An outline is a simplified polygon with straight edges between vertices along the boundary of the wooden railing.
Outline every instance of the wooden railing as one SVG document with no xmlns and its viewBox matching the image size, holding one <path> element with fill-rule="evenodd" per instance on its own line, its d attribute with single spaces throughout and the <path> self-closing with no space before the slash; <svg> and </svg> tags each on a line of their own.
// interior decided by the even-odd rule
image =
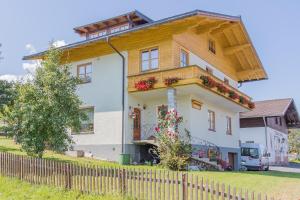
<svg viewBox="0 0 300 200">
<path fill-rule="evenodd" d="M 204 179 L 195 173 L 166 171 L 167 170 L 131 168 L 124 168 L 104 167 L 89 165 L 84 166 L 52 160 L 48 160 L 23 156 L 7 153 L 0 153 L 0 174 L 3 176 L 15 177 L 33 184 L 42 184 L 80 191 L 84 193 L 103 194 L 119 194 L 136 199 L 151 200 L 205 200 L 219 199 L 234 200 L 255 200 L 268 199 L 273 200 L 265 195 L 263 197 L 260 193 L 256 194 L 245 189 L 237 189 L 228 185 L 222 184 Z"/>
<path fill-rule="evenodd" d="M 128 92 L 135 92 L 139 91 L 135 86 L 136 83 L 142 80 L 145 80 L 151 77 L 155 77 L 156 81 L 157 81 L 152 89 L 158 89 L 167 87 L 164 82 L 166 78 L 172 78 L 176 77 L 180 79 L 177 83 L 172 86 L 186 85 L 191 84 L 196 84 L 205 88 L 232 101 L 248 109 L 249 109 L 249 105 L 240 103 L 238 98 L 234 99 L 230 98 L 228 94 L 219 93 L 216 88 L 210 88 L 205 86 L 200 78 L 202 76 L 208 76 L 213 79 L 216 83 L 224 84 L 224 81 L 220 79 L 215 76 L 208 73 L 207 71 L 196 65 L 184 67 L 178 68 L 172 68 L 168 69 L 160 70 L 145 72 L 138 74 L 128 76 Z M 228 89 L 233 91 L 239 96 L 241 96 L 250 102 L 251 98 L 237 89 L 229 85 L 225 85 Z"/>
</svg>

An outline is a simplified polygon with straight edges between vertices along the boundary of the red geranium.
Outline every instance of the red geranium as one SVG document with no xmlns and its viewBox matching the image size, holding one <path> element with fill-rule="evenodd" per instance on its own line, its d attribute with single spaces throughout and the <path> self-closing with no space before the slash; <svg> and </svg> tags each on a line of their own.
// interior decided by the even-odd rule
<svg viewBox="0 0 300 200">
<path fill-rule="evenodd" d="M 217 86 L 217 90 L 221 93 L 225 94 L 226 93 L 229 91 L 227 87 L 225 85 L 221 83 L 217 83 L 216 88 Z"/>
<path fill-rule="evenodd" d="M 204 75 L 200 76 L 200 78 L 201 79 L 203 84 L 207 87 L 211 88 L 216 87 L 217 84 L 216 81 L 209 76 L 205 76 Z"/>
<path fill-rule="evenodd" d="M 181 79 L 177 77 L 173 77 L 171 78 L 166 78 L 164 81 L 165 85 L 168 86 L 169 86 L 176 83 Z"/>
<path fill-rule="evenodd" d="M 141 80 L 136 83 L 135 84 L 135 88 L 142 91 L 145 91 L 153 88 L 153 87 L 156 82 L 156 81 L 155 77 L 150 77 L 146 80 Z"/>
</svg>

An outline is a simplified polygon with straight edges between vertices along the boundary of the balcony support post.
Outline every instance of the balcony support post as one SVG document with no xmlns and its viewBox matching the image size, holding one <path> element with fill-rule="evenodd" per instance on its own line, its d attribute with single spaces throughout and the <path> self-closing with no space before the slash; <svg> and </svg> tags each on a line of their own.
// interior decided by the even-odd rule
<svg viewBox="0 0 300 200">
<path fill-rule="evenodd" d="M 168 111 L 173 110 L 173 109 L 177 110 L 176 94 L 176 89 L 174 88 L 169 87 L 167 90 L 168 104 Z"/>
</svg>

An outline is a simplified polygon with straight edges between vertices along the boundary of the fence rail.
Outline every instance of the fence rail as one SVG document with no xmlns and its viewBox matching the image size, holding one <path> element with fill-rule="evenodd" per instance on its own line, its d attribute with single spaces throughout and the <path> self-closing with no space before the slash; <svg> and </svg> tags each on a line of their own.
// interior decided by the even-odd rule
<svg viewBox="0 0 300 200">
<path fill-rule="evenodd" d="M 27 181 L 33 184 L 45 184 L 80 191 L 84 193 L 93 193 L 97 194 L 118 193 L 127 195 L 136 199 L 163 200 L 229 200 L 273 200 L 273 198 L 269 198 L 260 194 L 256 194 L 247 190 L 237 190 L 231 187 L 211 181 L 205 180 L 196 174 L 181 172 L 173 172 L 162 170 L 151 170 L 127 168 L 99 167 L 100 166 L 85 165 L 85 166 L 44 159 L 34 158 L 7 153 L 0 153 L 0 171 L 1 175 L 18 178 L 22 180 Z"/>
</svg>

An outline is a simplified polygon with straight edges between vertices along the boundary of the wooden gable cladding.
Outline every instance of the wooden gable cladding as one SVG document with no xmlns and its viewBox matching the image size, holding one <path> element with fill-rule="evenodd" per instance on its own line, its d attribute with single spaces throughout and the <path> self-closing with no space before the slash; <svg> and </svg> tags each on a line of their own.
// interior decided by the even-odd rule
<svg viewBox="0 0 300 200">
<path fill-rule="evenodd" d="M 235 80 L 238 80 L 236 74 L 236 69 L 232 66 L 234 66 L 231 60 L 227 57 L 223 55 L 222 48 L 218 42 L 216 42 L 216 47 L 217 51 L 216 54 L 212 54 L 212 53 L 208 51 L 208 40 L 212 37 L 207 34 L 201 34 L 199 35 L 193 32 L 185 32 L 180 34 L 174 35 L 174 50 L 175 48 L 178 53 L 178 49 L 181 46 L 187 49 L 196 55 L 200 57 L 209 63 L 213 65 L 219 70 L 228 76 Z M 174 56 L 174 63 L 178 66 L 179 61 L 177 55 L 176 58 Z"/>
</svg>

